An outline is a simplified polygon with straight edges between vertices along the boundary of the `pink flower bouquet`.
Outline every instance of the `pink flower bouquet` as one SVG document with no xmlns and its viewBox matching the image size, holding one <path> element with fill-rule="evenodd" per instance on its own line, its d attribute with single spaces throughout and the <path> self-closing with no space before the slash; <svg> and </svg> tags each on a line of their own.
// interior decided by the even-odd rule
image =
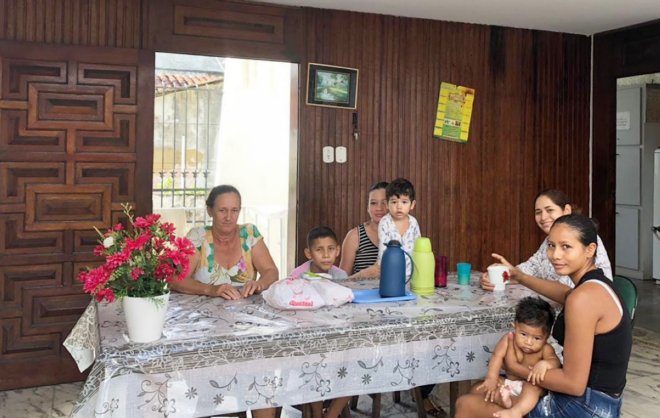
<svg viewBox="0 0 660 418">
<path fill-rule="evenodd" d="M 126 230 L 120 222 L 104 233 L 95 228 L 101 237 L 94 251 L 95 255 L 105 257 L 105 264 L 79 273 L 78 278 L 84 285 L 84 291 L 94 296 L 99 301 L 113 302 L 117 298 L 126 296 L 137 297 L 154 297 L 169 293 L 168 283 L 174 280 L 181 280 L 188 274 L 190 257 L 194 254 L 194 247 L 187 238 L 174 237 L 175 227 L 170 223 L 161 223 L 159 214 L 151 214 L 144 217 L 133 218 L 131 205 L 123 204 L 124 211 L 130 222 L 130 227 Z"/>
</svg>

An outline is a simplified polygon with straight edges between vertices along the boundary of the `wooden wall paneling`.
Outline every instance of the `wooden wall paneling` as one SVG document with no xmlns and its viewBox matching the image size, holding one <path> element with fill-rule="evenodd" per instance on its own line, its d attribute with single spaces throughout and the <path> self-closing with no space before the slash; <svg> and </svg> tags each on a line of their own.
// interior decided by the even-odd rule
<svg viewBox="0 0 660 418">
<path fill-rule="evenodd" d="M 137 84 L 138 88 L 137 105 L 137 115 L 139 122 L 136 126 L 136 153 L 139 157 L 136 162 L 135 173 L 136 178 L 135 187 L 135 192 L 136 213 L 147 214 L 152 211 L 152 188 L 153 168 L 154 102 L 155 80 L 155 54 L 148 50 L 140 50 L 138 54 L 138 65 Z"/>
<path fill-rule="evenodd" d="M 379 40 L 380 17 L 374 15 L 328 11 L 317 13 L 312 11 L 304 17 L 307 22 L 305 36 L 310 40 L 306 50 L 307 62 L 319 62 L 327 64 L 352 67 L 359 63 L 357 110 L 359 123 L 359 136 L 357 141 L 352 135 L 352 118 L 353 110 L 305 105 L 306 95 L 301 95 L 300 123 L 302 131 L 310 134 L 300 138 L 300 158 L 304 158 L 306 162 L 300 164 L 299 180 L 312 176 L 309 181 L 299 181 L 299 212 L 297 244 L 299 261 L 303 259 L 302 250 L 305 246 L 305 235 L 312 227 L 324 223 L 333 228 L 341 241 L 349 229 L 367 218 L 366 209 L 366 191 L 371 184 L 379 180 L 378 173 L 381 163 L 377 153 L 380 146 L 386 144 L 379 131 L 381 120 L 378 114 L 381 104 L 376 98 L 383 87 L 380 79 L 382 68 Z M 321 160 L 321 150 L 324 145 L 348 147 L 348 159 L 346 164 L 324 164 Z M 346 48 L 333 50 L 331 56 L 323 56 L 325 39 L 334 36 Z M 307 65 L 301 65 L 301 84 L 306 87 L 307 75 Z M 320 187 L 329 193 L 320 195 L 313 190 Z M 373 29 L 369 31 L 358 30 L 366 25 Z M 323 201 L 316 203 L 317 198 Z"/>
<path fill-rule="evenodd" d="M 140 214 L 150 210 L 154 66 L 154 53 L 132 49 L 97 48 L 0 41 L 0 180 L 0 340 L 0 390 L 80 380 L 82 376 L 61 343 L 91 300 L 74 277 L 85 266 L 99 264 L 92 252 L 97 237 L 92 227 L 107 228 L 122 217 L 121 202 L 130 202 Z M 65 7 L 75 7 L 79 2 L 67 2 Z"/>
<path fill-rule="evenodd" d="M 517 239 L 527 240 L 527 248 L 537 246 L 543 235 L 534 224 L 533 215 L 533 198 L 541 188 L 541 178 L 545 171 L 544 166 L 556 168 L 548 170 L 550 174 L 556 173 L 558 166 L 554 155 L 543 150 L 544 139 L 547 135 L 553 137 L 552 143 L 556 144 L 553 131 L 556 125 L 551 120 L 556 112 L 557 103 L 553 97 L 546 94 L 543 86 L 547 76 L 551 83 L 555 81 L 557 70 L 550 67 L 536 51 L 540 38 L 547 34 L 541 32 L 531 32 L 526 46 L 528 54 L 528 60 L 525 64 L 526 70 L 521 73 L 521 77 L 528 78 L 516 88 L 521 102 L 527 104 L 528 108 L 518 108 L 516 113 L 520 116 L 527 112 L 531 117 L 517 121 L 520 125 L 515 141 L 521 143 L 523 159 L 512 169 L 520 177 L 518 183 L 521 186 L 511 193 L 515 196 L 509 206 L 514 222 L 521 225 L 516 234 Z M 564 188 L 553 180 L 549 183 L 555 188 Z M 549 116 L 543 113 L 547 107 L 554 111 Z M 528 255 L 522 250 L 518 260 L 523 259 Z M 547 55 L 562 55 L 549 46 L 553 52 Z M 508 152 L 522 152 L 513 148 Z M 525 100 L 526 96 L 531 96 L 531 100 Z M 580 139 L 585 142 L 586 137 Z"/>
<path fill-rule="evenodd" d="M 616 113 L 616 78 L 660 72 L 660 51 L 657 46 L 660 42 L 660 20 L 651 22 L 600 34 L 594 35 L 593 86 L 593 148 L 592 152 L 593 168 L 592 213 L 600 222 L 599 234 L 609 252 L 610 261 L 615 265 L 615 201 L 616 179 L 616 131 L 615 127 Z"/>
<path fill-rule="evenodd" d="M 150 2 L 148 9 L 148 25 L 147 48 L 157 51 L 231 57 L 278 60 L 283 61 L 298 62 L 301 54 L 301 9 L 252 3 L 236 2 L 221 0 L 189 0 L 185 1 L 167 0 L 145 0 Z"/>
<path fill-rule="evenodd" d="M 530 31 L 523 39 L 519 40 L 518 51 L 521 55 L 520 59 L 517 65 L 525 69 L 521 73 L 518 87 L 521 106 L 520 123 L 517 130 L 519 145 L 519 152 L 525 156 L 517 165 L 510 168 L 518 175 L 519 188 L 510 192 L 516 196 L 514 201 L 499 202 L 510 209 L 512 221 L 521 224 L 514 239 L 516 255 L 512 260 L 523 261 L 529 254 L 529 250 L 537 246 L 543 238 L 543 234 L 536 225 L 533 216 L 533 198 L 541 188 L 539 181 L 542 172 L 540 162 L 542 155 L 538 150 L 540 128 L 539 124 L 540 118 L 536 108 L 539 98 L 539 71 L 541 67 L 538 57 L 538 39 L 542 32 Z M 483 254 L 487 260 L 492 260 L 489 254 Z M 507 234 L 506 230 L 500 230 L 497 234 Z M 497 223 L 497 218 L 491 220 Z M 493 236 L 489 239 L 497 239 Z"/>
<path fill-rule="evenodd" d="M 436 250 L 450 256 L 450 262 L 471 261 L 479 270 L 491 262 L 490 253 L 498 250 L 517 263 L 535 252 L 543 236 L 533 221 L 532 199 L 543 186 L 564 189 L 580 202 L 588 202 L 588 124 L 589 40 L 582 36 L 393 17 L 305 8 L 305 38 L 307 43 L 303 63 L 316 62 L 360 68 L 360 83 L 357 108 L 361 121 L 359 141 L 350 141 L 349 111 L 307 106 L 301 98 L 299 197 L 300 207 L 298 253 L 301 262 L 305 232 L 319 223 L 329 223 L 340 237 L 367 217 L 363 209 L 366 189 L 374 180 L 406 176 L 416 185 L 419 206 L 414 210 L 424 234 L 430 237 Z M 440 81 L 447 81 L 477 89 L 469 142 L 461 144 L 431 139 Z M 322 164 L 320 156 L 322 145 L 341 145 L 348 147 L 349 161 L 345 164 Z M 341 29 L 350 28 L 349 44 Z"/>
<path fill-rule="evenodd" d="M 592 213 L 600 222 L 599 234 L 606 248 L 615 249 L 615 217 L 616 209 L 615 205 L 616 179 L 616 85 L 618 56 L 620 49 L 615 43 L 613 36 L 595 35 L 594 39 L 593 68 L 594 79 L 593 84 L 593 94 L 592 165 Z M 615 257 L 616 251 L 609 250 L 608 255 L 613 266 L 616 262 Z"/>
<path fill-rule="evenodd" d="M 582 176 L 585 167 L 589 167 L 590 163 L 589 148 L 580 138 L 589 136 L 590 128 L 590 110 L 582 104 L 589 101 L 591 93 L 589 84 L 581 81 L 590 80 L 590 69 L 575 64 L 580 58 L 591 53 L 590 41 L 583 38 L 564 36 L 565 60 L 570 76 L 566 78 L 566 82 L 564 116 L 572 122 L 562 125 L 562 138 L 569 138 L 571 147 L 564 161 L 573 161 L 560 184 L 565 184 L 574 201 L 588 213 L 590 190 L 590 181 L 586 176 Z"/>
<path fill-rule="evenodd" d="M 492 138 L 487 138 L 475 128 L 479 124 L 471 123 L 471 130 L 468 143 L 462 144 L 439 140 L 451 159 L 446 166 L 434 168 L 430 175 L 446 185 L 449 193 L 430 197 L 449 206 L 447 216 L 440 219 L 447 224 L 447 232 L 444 238 L 451 270 L 455 270 L 455 264 L 460 261 L 473 263 L 475 270 L 481 265 L 478 255 L 482 251 L 480 242 L 484 239 L 481 219 L 482 207 L 479 203 L 479 197 L 482 192 L 480 186 L 482 179 L 480 167 L 483 163 L 481 156 L 481 149 Z M 475 88 L 475 106 L 472 114 L 478 119 L 488 99 L 490 86 L 477 73 L 473 73 L 474 60 L 480 61 L 483 69 L 488 69 L 487 55 L 481 55 L 488 51 L 488 27 L 457 26 L 453 25 L 441 33 L 445 36 L 441 58 L 445 63 L 441 65 L 439 82 L 446 82 Z M 472 51 L 468 54 L 453 54 L 458 50 Z M 424 140 L 430 140 L 433 132 L 429 131 Z M 437 108 L 437 92 L 433 108 Z M 434 89 L 439 90 L 439 83 Z M 428 231 L 432 236 L 435 231 Z"/>
<path fill-rule="evenodd" d="M 125 8 L 127 5 L 127 0 L 116 0 L 116 6 L 110 10 L 115 10 L 115 17 L 114 21 L 123 21 Z M 116 25 L 115 30 L 115 35 L 114 37 L 116 42 L 122 42 L 126 33 L 127 33 L 126 29 L 124 25 Z"/>
<path fill-rule="evenodd" d="M 139 28 L 142 17 L 141 12 L 143 1 L 125 0 L 13 0 L 0 3 L 0 40 L 6 40 L 51 43 L 69 45 L 101 46 L 135 48 L 140 47 L 141 40 Z"/>
<path fill-rule="evenodd" d="M 9 22 L 8 23 L 6 8 L 7 8 L 6 1 L 7 0 L 0 0 L 0 29 L 0 33 L 3 37 L 7 35 L 8 30 Z"/>
<path fill-rule="evenodd" d="M 447 179 L 452 160 L 451 152 L 455 144 L 450 143 L 432 138 L 432 127 L 435 123 L 440 84 L 444 80 L 449 81 L 446 77 L 450 67 L 444 58 L 444 54 L 451 41 L 449 33 L 453 24 L 437 25 L 430 21 L 425 21 L 428 28 L 428 34 L 425 40 L 426 46 L 421 52 L 426 55 L 427 77 L 418 93 L 422 98 L 420 114 L 426 115 L 423 121 L 418 122 L 421 128 L 420 138 L 427 147 L 428 151 L 422 154 L 426 163 L 420 175 L 427 180 L 425 185 L 417 185 L 421 208 L 427 207 L 431 216 L 425 219 L 423 234 L 431 237 L 434 254 L 439 255 L 448 255 L 452 252 L 450 234 L 451 223 L 447 222 L 451 208 L 451 186 Z M 427 174 L 435 171 L 443 171 L 441 173 Z"/>
<path fill-rule="evenodd" d="M 512 237 L 518 234 L 520 225 L 510 219 L 513 211 L 503 216 L 502 208 L 515 206 L 516 194 L 513 190 L 502 194 L 502 188 L 513 184 L 510 165 L 503 162 L 509 159 L 500 157 L 512 155 L 518 136 L 512 130 L 518 115 L 517 95 L 521 91 L 515 80 L 520 78 L 525 66 L 512 64 L 515 43 L 523 34 L 509 31 L 500 27 L 481 27 L 482 34 L 470 36 L 469 49 L 483 49 L 483 53 L 462 61 L 455 69 L 470 68 L 474 65 L 481 68 L 475 73 L 468 71 L 467 76 L 460 71 L 453 71 L 450 79 L 452 83 L 474 87 L 477 102 L 468 143 L 458 148 L 450 143 L 458 154 L 454 168 L 460 175 L 458 181 L 461 188 L 458 192 L 465 204 L 454 209 L 451 218 L 461 219 L 460 229 L 450 230 L 450 237 L 460 236 L 455 250 L 458 254 L 454 261 L 470 261 L 478 271 L 491 261 L 489 253 L 495 251 L 504 253 L 514 260 L 516 256 L 511 245 Z M 454 37 L 454 48 L 461 48 L 461 40 Z M 481 253 L 485 258 L 483 264 L 477 257 Z M 503 117 L 505 112 L 516 116 Z M 506 224 L 510 231 L 501 231 Z M 470 62 L 479 59 L 479 64 Z M 507 137 L 505 142 L 500 137 Z M 474 221 L 481 218 L 481 222 Z"/>
</svg>

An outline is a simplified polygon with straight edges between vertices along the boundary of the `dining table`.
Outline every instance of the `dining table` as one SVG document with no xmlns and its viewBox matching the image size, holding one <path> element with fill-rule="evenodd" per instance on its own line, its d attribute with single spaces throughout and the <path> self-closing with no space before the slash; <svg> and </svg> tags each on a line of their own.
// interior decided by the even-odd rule
<svg viewBox="0 0 660 418">
<path fill-rule="evenodd" d="M 286 310 L 273 308 L 259 295 L 231 301 L 220 298 L 171 293 L 162 338 L 152 343 L 132 343 L 128 336 L 121 303 L 91 302 L 64 343 L 81 370 L 91 368 L 71 417 L 201 417 L 276 406 L 301 404 L 344 396 L 399 391 L 434 383 L 466 381 L 485 377 L 489 359 L 498 340 L 511 329 L 517 300 L 534 293 L 520 285 L 509 285 L 501 292 L 485 291 L 478 286 L 480 273 L 472 271 L 470 285 L 458 285 L 455 274 L 449 273 L 447 286 L 407 301 L 381 301 L 374 303 L 348 303 L 338 307 L 327 306 L 314 310 Z M 378 280 L 347 280 L 337 282 L 356 291 L 377 288 Z"/>
</svg>

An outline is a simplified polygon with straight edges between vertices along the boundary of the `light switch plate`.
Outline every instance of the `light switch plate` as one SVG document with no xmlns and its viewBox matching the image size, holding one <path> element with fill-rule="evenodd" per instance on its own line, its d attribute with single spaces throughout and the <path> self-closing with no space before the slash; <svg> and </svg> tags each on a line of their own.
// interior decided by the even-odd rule
<svg viewBox="0 0 660 418">
<path fill-rule="evenodd" d="M 334 153 L 335 155 L 334 147 L 330 146 L 324 146 L 322 152 L 323 150 L 323 162 L 326 163 L 333 163 L 334 161 Z"/>
<path fill-rule="evenodd" d="M 347 148 L 343 146 L 337 146 L 335 150 L 335 154 L 336 162 L 339 163 L 345 163 L 347 160 Z"/>
</svg>

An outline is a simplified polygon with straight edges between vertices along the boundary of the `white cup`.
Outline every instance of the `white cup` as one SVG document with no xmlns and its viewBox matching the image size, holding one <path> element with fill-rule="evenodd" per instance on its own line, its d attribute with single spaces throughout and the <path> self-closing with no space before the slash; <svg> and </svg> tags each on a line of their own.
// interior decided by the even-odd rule
<svg viewBox="0 0 660 418">
<path fill-rule="evenodd" d="M 504 291 L 506 283 L 508 283 L 510 272 L 509 274 L 508 267 L 504 265 L 496 264 L 497 265 L 492 265 L 487 268 L 488 273 L 490 282 L 495 286 L 493 291 Z"/>
</svg>

